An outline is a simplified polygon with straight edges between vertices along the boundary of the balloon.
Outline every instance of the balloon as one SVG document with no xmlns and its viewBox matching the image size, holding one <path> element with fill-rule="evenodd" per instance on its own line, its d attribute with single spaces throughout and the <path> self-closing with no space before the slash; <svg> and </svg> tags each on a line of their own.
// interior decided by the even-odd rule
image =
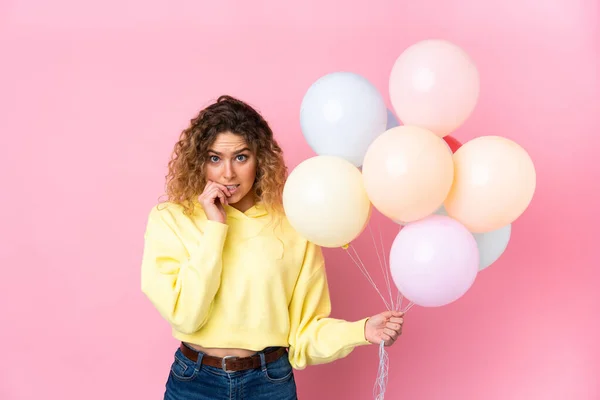
<svg viewBox="0 0 600 400">
<path fill-rule="evenodd" d="M 381 213 L 389 218 L 408 222 L 417 220 L 432 214 L 444 201 L 452 184 L 453 176 L 453 165 L 452 156 L 443 140 L 434 134 L 422 128 L 410 126 L 400 126 L 386 131 L 373 142 L 366 153 L 362 169 L 365 188 L 372 203 Z"/>
<path fill-rule="evenodd" d="M 445 216 L 433 215 L 416 222 L 410 223 L 399 232 L 392 245 L 390 252 L 390 267 L 393 280 L 399 291 L 408 299 L 417 305 L 428 307 L 436 307 L 448 304 L 456 300 L 466 293 L 473 283 L 478 272 L 479 258 L 476 241 L 473 236 L 464 226 L 454 219 Z"/>
<path fill-rule="evenodd" d="M 399 125 L 399 123 L 397 119 L 391 110 L 387 109 L 387 121 L 386 130 L 388 130 L 394 127 L 400 126 Z"/>
<path fill-rule="evenodd" d="M 506 249 L 511 235 L 511 224 L 510 224 L 499 229 L 490 232 L 480 233 L 472 233 L 476 241 L 479 254 L 479 272 L 496 262 Z M 434 212 L 434 215 L 448 216 L 447 212 L 443 204 L 439 209 Z M 402 221 L 394 221 L 394 222 L 402 226 L 406 225 L 406 223 Z"/>
<path fill-rule="evenodd" d="M 463 145 L 459 141 L 449 135 L 442 138 L 447 148 L 450 152 L 450 153 L 454 153 L 457 149 L 461 147 Z"/>
<path fill-rule="evenodd" d="M 480 271 L 488 267 L 498 260 L 501 255 L 503 254 L 507 247 L 511 234 L 511 224 L 510 224 L 496 230 L 484 233 L 475 233 L 473 234 L 477 243 L 479 254 L 479 269 Z"/>
<path fill-rule="evenodd" d="M 442 40 L 425 40 L 408 47 L 398 58 L 393 66 L 389 81 L 389 89 L 391 102 L 398 118 L 405 125 L 413 125 L 425 128 L 442 137 L 447 135 L 463 124 L 475 108 L 479 95 L 479 72 L 467 53 L 455 44 Z"/>
<path fill-rule="evenodd" d="M 499 136 L 482 136 L 469 141 L 462 146 L 454 155 L 455 176 L 453 185 L 444 204 L 449 215 L 464 224 L 471 232 L 478 233 L 487 232 L 498 229 L 513 222 L 525 211 L 532 199 L 536 185 L 536 172 L 532 161 L 527 152 L 515 142 Z"/>
<path fill-rule="evenodd" d="M 387 109 L 380 93 L 369 81 L 360 75 L 348 72 L 337 72 L 321 77 L 311 86 L 305 95 L 301 104 L 300 119 L 302 132 L 310 147 L 319 155 L 330 155 L 344 158 L 356 166 L 361 166 L 367 148 L 374 139 L 386 130 L 387 118 Z"/>
<path fill-rule="evenodd" d="M 472 233 L 477 243 L 479 255 L 479 269 L 480 271 L 492 265 L 503 254 L 507 247 L 511 233 L 511 224 L 510 224 L 499 229 L 490 232 L 480 233 Z M 434 212 L 434 215 L 448 216 L 447 212 L 443 204 L 439 209 Z M 402 226 L 406 225 L 406 223 L 402 221 L 393 221 Z"/>
<path fill-rule="evenodd" d="M 434 211 L 433 215 L 442 215 L 447 216 L 447 213 L 443 205 L 442 205 L 435 211 Z M 392 221 L 401 226 L 403 226 L 407 224 L 407 222 L 400 220 L 392 219 L 394 220 Z"/>
<path fill-rule="evenodd" d="M 370 217 L 371 205 L 364 188 L 360 171 L 349 162 L 341 158 L 333 156 L 317 156 L 308 159 L 299 164 L 290 174 L 285 184 L 283 194 L 283 203 L 285 212 L 290 223 L 301 235 L 316 244 L 325 247 L 338 247 L 348 244 L 363 231 Z"/>
<path fill-rule="evenodd" d="M 443 137 L 444 140 L 448 145 L 452 153 L 455 153 L 462 145 L 462 143 L 458 141 L 458 140 L 451 136 L 447 135 L 448 136 Z"/>
</svg>

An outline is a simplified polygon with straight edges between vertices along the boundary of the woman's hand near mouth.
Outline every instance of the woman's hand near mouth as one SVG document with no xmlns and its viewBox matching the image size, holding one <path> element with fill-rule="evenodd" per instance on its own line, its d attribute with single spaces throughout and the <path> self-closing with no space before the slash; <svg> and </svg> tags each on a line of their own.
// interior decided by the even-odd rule
<svg viewBox="0 0 600 400">
<path fill-rule="evenodd" d="M 224 185 L 212 181 L 208 181 L 203 192 L 198 199 L 204 210 L 208 219 L 216 222 L 225 223 L 226 219 L 226 214 L 223 205 L 228 205 L 228 199 L 231 195 L 230 190 Z"/>
</svg>

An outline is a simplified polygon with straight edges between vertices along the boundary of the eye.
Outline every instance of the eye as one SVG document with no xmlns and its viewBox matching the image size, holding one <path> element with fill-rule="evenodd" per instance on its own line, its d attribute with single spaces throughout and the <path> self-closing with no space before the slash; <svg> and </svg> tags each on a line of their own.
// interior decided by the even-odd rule
<svg viewBox="0 0 600 400">
<path fill-rule="evenodd" d="M 242 162 L 246 161 L 248 157 L 246 155 L 242 154 L 238 155 L 237 154 L 236 159 L 237 161 Z"/>
<path fill-rule="evenodd" d="M 218 160 L 220 160 L 218 156 L 212 155 L 209 158 L 209 159 L 211 163 L 216 163 L 220 161 Z"/>
</svg>

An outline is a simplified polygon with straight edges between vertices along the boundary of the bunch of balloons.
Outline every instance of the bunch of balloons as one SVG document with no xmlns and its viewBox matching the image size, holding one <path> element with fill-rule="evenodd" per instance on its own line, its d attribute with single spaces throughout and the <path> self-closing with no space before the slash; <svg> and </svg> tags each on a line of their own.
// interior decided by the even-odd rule
<svg viewBox="0 0 600 400">
<path fill-rule="evenodd" d="M 391 247 L 389 258 L 392 278 L 399 291 L 414 304 L 429 307 L 441 306 L 457 300 L 470 288 L 479 272 L 497 260 L 507 247 L 513 222 L 524 212 L 532 200 L 536 183 L 535 167 L 527 152 L 514 141 L 498 136 L 481 136 L 462 144 L 450 135 L 467 120 L 475 108 L 479 94 L 479 72 L 468 54 L 457 45 L 443 40 L 425 40 L 408 47 L 395 61 L 389 79 L 390 100 L 400 125 L 385 104 L 383 97 L 367 79 L 352 72 L 337 72 L 321 77 L 307 91 L 301 104 L 300 121 L 304 137 L 317 155 L 302 162 L 291 172 L 284 189 L 284 207 L 290 223 L 309 240 L 324 247 L 337 247 L 347 245 L 361 234 L 369 221 L 373 207 L 390 219 L 402 226 Z"/>
</svg>

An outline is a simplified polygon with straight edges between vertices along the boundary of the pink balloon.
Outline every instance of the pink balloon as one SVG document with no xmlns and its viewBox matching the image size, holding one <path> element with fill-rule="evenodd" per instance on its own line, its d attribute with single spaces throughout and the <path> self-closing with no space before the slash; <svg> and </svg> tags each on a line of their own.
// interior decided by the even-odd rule
<svg viewBox="0 0 600 400">
<path fill-rule="evenodd" d="M 478 272 L 479 258 L 477 243 L 474 237 L 461 223 L 447 216 L 432 215 L 418 221 L 407 224 L 398 234 L 393 243 L 390 252 L 390 267 L 393 280 L 399 291 L 408 299 L 417 305 L 428 307 L 437 307 L 446 305 L 462 297 L 473 284 Z"/>
<path fill-rule="evenodd" d="M 473 112 L 479 96 L 479 72 L 467 53 L 457 45 L 443 40 L 424 40 L 409 47 L 398 57 L 391 71 L 389 83 L 390 98 L 395 112 L 404 125 L 418 126 L 430 130 L 442 138 L 462 125 Z"/>
</svg>

